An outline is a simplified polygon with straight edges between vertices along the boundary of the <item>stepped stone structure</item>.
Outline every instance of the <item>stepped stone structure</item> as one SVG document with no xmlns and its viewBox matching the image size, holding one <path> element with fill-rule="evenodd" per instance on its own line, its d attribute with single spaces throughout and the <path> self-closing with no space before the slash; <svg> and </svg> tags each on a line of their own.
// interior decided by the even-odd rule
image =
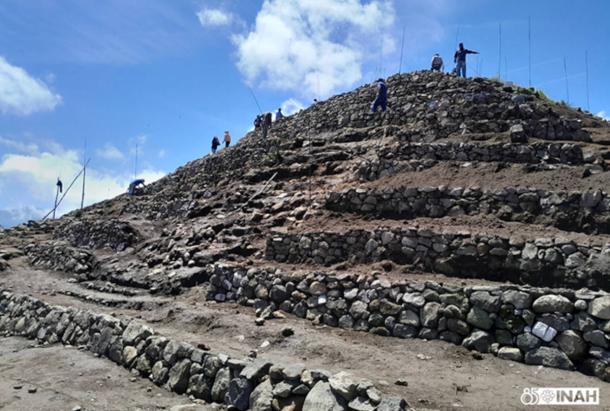
<svg viewBox="0 0 610 411">
<path fill-rule="evenodd" d="M 563 386 L 569 377 L 590 385 L 610 382 L 610 200 L 609 196 L 610 124 L 589 114 L 539 97 L 531 91 L 484 78 L 464 79 L 440 73 L 418 72 L 389 77 L 389 111 L 372 115 L 368 108 L 376 90 L 370 84 L 320 102 L 273 124 L 266 138 L 259 129 L 248 133 L 235 146 L 190 162 L 131 197 L 121 195 L 51 221 L 33 222 L 0 232 L 0 331 L 5 336 L 22 336 L 44 344 L 71 344 L 129 369 L 131 373 L 199 403 L 241 410 L 273 411 L 446 409 L 454 406 L 457 393 L 492 391 L 502 401 L 518 401 L 520 394 L 509 391 L 533 365 L 550 369 L 538 376 L 541 386 Z M 485 407 L 475 395 L 458 398 L 465 409 Z"/>
</svg>

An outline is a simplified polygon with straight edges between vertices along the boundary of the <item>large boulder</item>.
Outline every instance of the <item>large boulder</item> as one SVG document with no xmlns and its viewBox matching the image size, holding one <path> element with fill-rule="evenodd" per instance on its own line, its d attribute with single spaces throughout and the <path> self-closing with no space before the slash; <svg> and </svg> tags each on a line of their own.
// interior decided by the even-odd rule
<svg viewBox="0 0 610 411">
<path fill-rule="evenodd" d="M 335 394 L 332 390 L 329 383 L 322 382 L 318 382 L 306 396 L 302 411 L 344 411 L 348 409 L 344 399 L 338 395 Z"/>
<path fill-rule="evenodd" d="M 588 312 L 593 316 L 602 319 L 606 320 L 610 320 L 610 296 L 605 296 L 594 299 L 589 305 Z"/>
<path fill-rule="evenodd" d="M 253 390 L 249 400 L 250 411 L 271 411 L 273 396 L 273 387 L 269 379 L 260 384 Z"/>
<path fill-rule="evenodd" d="M 551 294 L 542 296 L 535 300 L 532 307 L 535 313 L 552 313 L 556 312 L 565 313 L 570 313 L 573 311 L 574 307 L 573 303 L 565 297 L 558 295 Z"/>
<path fill-rule="evenodd" d="M 246 378 L 242 377 L 238 377 L 231 380 L 227 391 L 225 395 L 225 403 L 228 404 L 241 411 L 248 409 L 250 402 L 250 397 L 253 390 L 252 383 Z"/>
<path fill-rule="evenodd" d="M 542 365 L 547 367 L 558 368 L 568 370 L 573 370 L 574 365 L 565 353 L 555 348 L 542 346 L 526 353 L 525 358 L 525 363 L 533 365 Z"/>
<path fill-rule="evenodd" d="M 583 357 L 587 353 L 588 345 L 578 333 L 572 330 L 566 330 L 557 337 L 556 339 L 562 351 L 572 360 L 577 360 Z"/>
</svg>

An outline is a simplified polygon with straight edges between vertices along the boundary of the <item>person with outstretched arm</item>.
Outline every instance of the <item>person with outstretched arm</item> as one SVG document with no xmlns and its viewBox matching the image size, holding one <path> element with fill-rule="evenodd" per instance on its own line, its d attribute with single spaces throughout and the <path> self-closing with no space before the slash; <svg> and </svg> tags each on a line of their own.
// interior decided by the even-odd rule
<svg viewBox="0 0 610 411">
<path fill-rule="evenodd" d="M 466 56 L 469 54 L 479 54 L 477 51 L 469 50 L 464 47 L 463 43 L 460 43 L 458 49 L 454 55 L 454 62 L 456 66 L 455 70 L 457 75 L 466 78 Z"/>
</svg>

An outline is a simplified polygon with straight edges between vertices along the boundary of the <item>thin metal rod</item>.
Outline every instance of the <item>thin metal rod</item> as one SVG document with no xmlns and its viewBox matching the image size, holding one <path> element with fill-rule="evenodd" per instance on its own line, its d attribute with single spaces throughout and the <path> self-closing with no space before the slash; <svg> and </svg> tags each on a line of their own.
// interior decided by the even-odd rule
<svg viewBox="0 0 610 411">
<path fill-rule="evenodd" d="M 564 68 L 564 72 L 566 91 L 566 102 L 569 106 L 570 102 L 569 85 L 567 71 L 567 64 L 565 56 L 564 55 L 563 62 Z"/>
<path fill-rule="evenodd" d="M 500 22 L 499 24 L 499 51 L 498 70 L 498 77 L 500 80 L 501 76 L 501 72 L 502 54 L 502 27 Z"/>
<path fill-rule="evenodd" d="M 134 181 L 137 177 L 137 171 L 138 155 L 138 151 L 139 147 L 137 142 L 136 141 L 135 153 L 134 170 Z"/>
<path fill-rule="evenodd" d="M 56 194 L 54 202 L 53 215 L 52 219 L 55 219 L 56 214 L 55 212 L 57 208 L 58 199 L 59 195 L 60 187 L 59 185 L 56 185 Z"/>
<path fill-rule="evenodd" d="M 590 111 L 590 105 L 589 86 L 589 74 L 588 55 L 588 50 L 585 50 L 585 57 L 586 77 L 586 92 L 587 110 Z"/>
<path fill-rule="evenodd" d="M 532 88 L 532 18 L 528 16 L 527 23 L 527 40 L 528 60 L 528 87 Z"/>
<path fill-rule="evenodd" d="M 83 209 L 84 205 L 85 194 L 86 174 L 86 167 L 85 163 L 87 148 L 87 138 L 85 137 L 84 141 L 83 162 L 83 178 L 82 189 L 81 200 L 81 204 L 80 208 Z"/>
<path fill-rule="evenodd" d="M 401 47 L 400 57 L 398 73 L 400 74 L 402 69 L 403 56 L 404 48 L 405 31 L 405 27 L 403 26 L 402 30 Z"/>
<path fill-rule="evenodd" d="M 260 114 L 264 114 L 263 113 L 261 106 L 260 106 L 258 101 L 251 87 L 247 86 L 246 86 L 250 92 L 250 93 L 254 100 L 259 110 Z"/>
<path fill-rule="evenodd" d="M 78 179 L 83 172 L 84 168 L 87 166 L 90 161 L 90 159 L 89 158 L 85 164 L 85 165 L 74 178 L 71 183 L 68 187 L 63 193 L 63 194 L 53 209 L 42 218 L 42 221 L 46 220 L 49 216 L 49 215 L 54 214 L 56 210 L 59 206 L 74 184 Z"/>
</svg>

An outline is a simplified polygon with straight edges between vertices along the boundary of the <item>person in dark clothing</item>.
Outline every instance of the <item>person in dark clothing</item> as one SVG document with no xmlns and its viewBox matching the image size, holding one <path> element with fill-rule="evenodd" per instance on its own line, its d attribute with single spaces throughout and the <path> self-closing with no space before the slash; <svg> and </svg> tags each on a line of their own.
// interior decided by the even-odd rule
<svg viewBox="0 0 610 411">
<path fill-rule="evenodd" d="M 443 72 L 444 68 L 444 63 L 442 57 L 437 53 L 435 53 L 432 59 L 431 64 L 431 71 Z"/>
<path fill-rule="evenodd" d="M 260 115 L 257 115 L 255 120 L 254 121 L 254 125 L 255 129 L 257 129 L 261 127 L 262 120 Z"/>
<path fill-rule="evenodd" d="M 58 177 L 56 185 L 60 194 L 61 193 L 63 192 L 63 184 L 62 182 Z"/>
<path fill-rule="evenodd" d="M 271 128 L 272 122 L 272 114 L 273 113 L 269 112 L 265 114 L 264 121 L 267 127 L 270 128 Z"/>
<path fill-rule="evenodd" d="M 129 184 L 128 191 L 128 195 L 131 196 L 135 195 L 137 190 L 139 187 L 140 186 L 144 186 L 145 180 L 143 179 L 136 179 Z"/>
<path fill-rule="evenodd" d="M 454 55 L 454 62 L 456 65 L 455 70 L 457 73 L 457 75 L 466 78 L 466 56 L 469 54 L 480 54 L 476 51 L 465 49 L 463 43 L 460 43 L 458 49 Z"/>
<path fill-rule="evenodd" d="M 381 107 L 382 112 L 385 112 L 387 108 L 387 87 L 383 79 L 378 79 L 377 81 L 378 89 L 376 97 L 371 106 L 371 110 L 374 114 L 377 110 L 377 108 Z"/>
<path fill-rule="evenodd" d="M 217 136 L 214 136 L 212 142 L 211 146 L 213 155 L 215 153 L 216 153 L 218 146 L 220 146 L 220 142 Z"/>
<path fill-rule="evenodd" d="M 278 109 L 275 116 L 275 121 L 281 120 L 284 116 L 281 110 L 281 108 L 278 108 Z"/>
</svg>

